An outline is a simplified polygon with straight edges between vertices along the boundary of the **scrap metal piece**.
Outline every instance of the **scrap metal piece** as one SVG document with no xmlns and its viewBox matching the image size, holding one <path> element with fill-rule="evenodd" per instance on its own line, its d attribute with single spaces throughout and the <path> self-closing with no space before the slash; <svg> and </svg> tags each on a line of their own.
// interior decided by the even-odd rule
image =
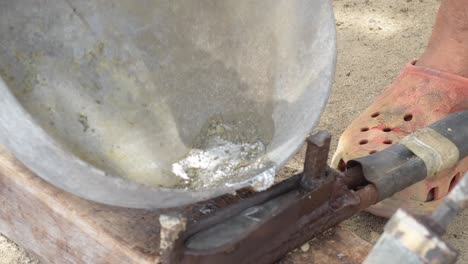
<svg viewBox="0 0 468 264">
<path fill-rule="evenodd" d="M 418 263 L 432 263 L 436 264 L 441 263 L 448 264 L 456 262 L 457 252 L 453 249 L 440 238 L 445 232 L 446 228 L 459 212 L 468 206 L 468 172 L 450 193 L 433 213 L 430 218 L 423 218 L 424 222 L 418 220 L 413 217 L 401 209 L 397 211 L 387 224 L 384 233 L 376 244 L 364 263 L 380 263 L 384 264 L 389 263 L 396 263 L 400 262 L 413 264 Z"/>
<path fill-rule="evenodd" d="M 455 263 L 457 258 L 457 252 L 447 244 L 436 234 L 419 221 L 403 210 L 399 209 L 386 225 L 384 233 L 380 238 L 364 262 L 364 264 L 390 264 L 397 263 L 420 264 L 426 263 L 437 264 L 446 264 Z"/>
<path fill-rule="evenodd" d="M 438 227 L 442 229 L 441 232 L 444 232 L 449 224 L 456 216 L 460 212 L 465 208 L 468 207 L 468 173 L 465 174 L 462 180 L 461 180 L 432 214 L 431 218 L 434 222 L 438 224 Z"/>
</svg>

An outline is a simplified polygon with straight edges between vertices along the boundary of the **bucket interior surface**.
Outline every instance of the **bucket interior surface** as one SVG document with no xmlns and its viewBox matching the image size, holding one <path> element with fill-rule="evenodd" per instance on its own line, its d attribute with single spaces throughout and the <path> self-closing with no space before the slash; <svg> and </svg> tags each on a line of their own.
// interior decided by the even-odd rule
<svg viewBox="0 0 468 264">
<path fill-rule="evenodd" d="M 267 171 L 272 179 L 263 180 L 265 185 L 271 185 L 274 174 L 296 151 L 319 118 L 329 93 L 334 66 L 334 24 L 330 5 L 327 1 L 289 0 L 267 1 L 220 1 L 212 0 L 190 1 L 107 1 L 22 0 L 0 2 L 0 75 L 12 96 L 36 126 L 45 132 L 61 150 L 107 174 L 152 187 L 185 190 L 190 189 L 233 188 Z M 255 145 L 255 152 L 248 152 L 249 159 L 241 159 L 232 166 L 241 168 L 237 173 L 208 184 L 195 185 L 175 172 L 179 163 L 191 155 L 193 150 L 214 146 L 204 137 L 221 138 L 220 144 L 236 144 L 232 149 L 240 151 Z M 24 151 L 10 133 L 4 141 L 20 159 Z M 48 168 L 25 157 L 23 161 L 34 170 L 34 165 L 43 166 L 38 171 L 41 178 Z M 28 137 L 24 131 L 16 136 Z M 52 181 L 61 181 L 59 176 Z"/>
</svg>

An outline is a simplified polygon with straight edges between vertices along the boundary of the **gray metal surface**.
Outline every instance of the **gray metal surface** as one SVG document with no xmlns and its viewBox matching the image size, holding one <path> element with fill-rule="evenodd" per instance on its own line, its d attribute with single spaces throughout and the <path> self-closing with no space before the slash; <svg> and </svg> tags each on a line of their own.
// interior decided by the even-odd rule
<svg viewBox="0 0 468 264">
<path fill-rule="evenodd" d="M 385 225 L 384 232 L 364 261 L 363 264 L 372 264 L 376 263 L 381 264 L 398 263 L 421 264 L 448 264 L 455 263 L 457 259 L 457 252 L 449 245 L 443 241 L 443 239 L 422 222 L 400 208 Z"/>
<path fill-rule="evenodd" d="M 252 172 L 247 179 L 230 179 L 231 184 L 207 189 L 179 189 L 169 166 L 187 154 L 195 138 L 209 119 L 215 116 L 254 126 L 267 144 L 267 158 L 277 170 L 295 153 L 318 120 L 328 97 L 335 65 L 335 32 L 331 1 L 288 0 L 268 1 L 226 0 L 174 1 L 88 0 L 81 1 L 61 0 L 2 0 L 0 6 L 0 142 L 8 146 L 23 163 L 45 180 L 69 192 L 94 201 L 114 205 L 139 208 L 159 208 L 183 205 L 214 197 L 256 183 L 262 172 Z"/>
<path fill-rule="evenodd" d="M 468 171 L 457 184 L 450 192 L 448 196 L 444 198 L 443 202 L 440 204 L 432 214 L 431 217 L 434 221 L 440 225 L 444 232 L 449 225 L 460 212 L 465 209 L 468 205 Z"/>
</svg>

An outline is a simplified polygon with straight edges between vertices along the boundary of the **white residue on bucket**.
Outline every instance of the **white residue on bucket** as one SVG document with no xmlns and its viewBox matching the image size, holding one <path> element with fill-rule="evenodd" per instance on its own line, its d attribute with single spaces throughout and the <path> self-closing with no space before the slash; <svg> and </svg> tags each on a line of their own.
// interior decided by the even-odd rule
<svg viewBox="0 0 468 264">
<path fill-rule="evenodd" d="M 275 175 L 276 171 L 276 167 L 274 166 L 267 167 L 265 166 L 264 170 L 256 176 L 254 178 L 246 180 L 242 182 L 238 183 L 239 184 L 243 186 L 250 186 L 254 191 L 259 192 L 266 190 L 274 184 Z M 228 184 L 225 185 L 229 187 L 233 186 L 233 184 L 226 183 Z"/>
<path fill-rule="evenodd" d="M 260 140 L 252 143 L 237 143 L 226 140 L 218 136 L 213 136 L 206 140 L 204 149 L 193 148 L 186 157 L 176 163 L 172 164 L 172 172 L 176 175 L 183 179 L 187 187 L 202 188 L 223 185 L 248 172 L 255 171 L 260 171 L 265 167 L 263 158 L 266 151 L 265 146 Z"/>
<path fill-rule="evenodd" d="M 254 190 L 258 192 L 266 190 L 274 184 L 275 175 L 276 171 L 275 167 L 270 167 L 254 178 L 250 184 L 250 185 Z"/>
</svg>

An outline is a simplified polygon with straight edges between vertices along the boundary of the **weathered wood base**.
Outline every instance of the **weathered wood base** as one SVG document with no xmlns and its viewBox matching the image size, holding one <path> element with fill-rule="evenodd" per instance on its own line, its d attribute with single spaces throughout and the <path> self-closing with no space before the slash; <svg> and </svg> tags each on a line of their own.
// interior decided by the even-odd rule
<svg viewBox="0 0 468 264">
<path fill-rule="evenodd" d="M 0 232 L 38 256 L 46 263 L 157 263 L 159 259 L 159 228 L 158 219 L 161 212 L 120 208 L 96 204 L 64 192 L 49 184 L 33 174 L 4 148 L 0 146 Z M 336 228 L 328 235 L 318 238 L 311 242 L 310 250 L 304 253 L 300 251 L 292 252 L 281 263 L 361 263 L 370 248 L 369 244 L 350 232 L 341 228 Z"/>
</svg>

